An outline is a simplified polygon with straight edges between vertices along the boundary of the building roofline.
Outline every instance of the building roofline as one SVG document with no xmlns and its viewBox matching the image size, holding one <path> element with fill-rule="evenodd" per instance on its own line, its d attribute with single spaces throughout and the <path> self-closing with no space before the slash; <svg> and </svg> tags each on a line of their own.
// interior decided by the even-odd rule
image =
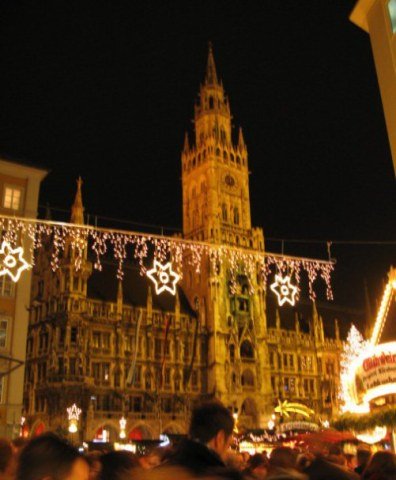
<svg viewBox="0 0 396 480">
<path fill-rule="evenodd" d="M 369 33 L 369 29 L 367 20 L 368 14 L 376 0 L 358 0 L 353 9 L 349 17 L 350 21 L 368 33 Z"/>
<path fill-rule="evenodd" d="M 47 168 L 32 162 L 27 161 L 23 159 L 17 159 L 5 154 L 1 153 L 0 154 L 0 162 L 6 163 L 12 165 L 17 165 L 25 168 L 29 170 L 34 171 L 41 174 L 42 176 L 43 177 L 47 175 L 51 172 L 51 170 Z"/>
</svg>

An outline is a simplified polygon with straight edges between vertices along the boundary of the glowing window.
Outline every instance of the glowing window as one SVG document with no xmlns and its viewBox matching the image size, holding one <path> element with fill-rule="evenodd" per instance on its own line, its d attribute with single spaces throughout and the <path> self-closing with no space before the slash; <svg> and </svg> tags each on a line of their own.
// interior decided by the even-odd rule
<svg viewBox="0 0 396 480">
<path fill-rule="evenodd" d="M 388 5 L 389 16 L 390 18 L 392 30 L 393 33 L 396 33 L 396 0 L 389 0 Z"/>
<path fill-rule="evenodd" d="M 20 210 L 22 197 L 22 189 L 17 187 L 11 186 L 7 186 L 4 188 L 3 207 L 5 208 L 17 211 Z"/>
</svg>

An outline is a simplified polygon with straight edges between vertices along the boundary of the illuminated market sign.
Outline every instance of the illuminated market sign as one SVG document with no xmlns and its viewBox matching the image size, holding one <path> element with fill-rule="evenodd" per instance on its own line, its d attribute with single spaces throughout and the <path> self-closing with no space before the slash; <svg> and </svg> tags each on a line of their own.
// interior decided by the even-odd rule
<svg viewBox="0 0 396 480">
<path fill-rule="evenodd" d="M 311 422 L 297 421 L 293 421 L 295 422 L 291 422 L 283 423 L 278 426 L 278 430 L 283 433 L 283 432 L 294 431 L 298 430 L 301 431 L 319 431 L 319 425 L 315 423 Z"/>
<path fill-rule="evenodd" d="M 396 394 L 396 342 L 391 342 L 378 345 L 370 345 L 356 360 L 351 367 L 349 384 L 348 386 L 350 397 L 357 405 L 361 405 L 368 406 L 368 403 L 374 399 L 381 397 L 385 395 Z"/>
</svg>

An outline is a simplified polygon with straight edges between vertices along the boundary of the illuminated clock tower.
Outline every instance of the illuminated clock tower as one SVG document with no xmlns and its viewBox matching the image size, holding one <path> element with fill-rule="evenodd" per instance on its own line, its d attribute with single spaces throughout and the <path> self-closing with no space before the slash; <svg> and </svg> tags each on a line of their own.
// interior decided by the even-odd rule
<svg viewBox="0 0 396 480">
<path fill-rule="evenodd" d="M 195 137 L 191 145 L 186 133 L 182 157 L 183 231 L 185 238 L 219 244 L 225 244 L 244 249 L 264 250 L 264 239 L 262 229 L 251 227 L 249 189 L 248 154 L 241 128 L 236 143 L 233 141 L 230 106 L 222 84 L 217 75 L 212 49 L 210 45 L 204 82 L 200 87 L 199 97 L 194 114 Z M 257 283 L 257 275 L 249 280 L 242 271 L 238 276 L 237 291 L 231 293 L 229 286 L 229 272 L 223 267 L 215 268 L 208 262 L 198 275 L 188 263 L 184 261 L 183 285 L 192 305 L 196 305 L 199 310 L 200 321 L 207 327 L 209 333 L 208 368 L 200 373 L 207 376 L 207 393 L 221 399 L 228 406 L 237 411 L 247 426 L 256 427 L 263 423 L 263 417 L 267 412 L 271 397 L 266 345 L 264 339 L 266 332 L 265 295 L 262 286 Z M 248 286 L 250 281 L 254 288 L 253 295 Z"/>
</svg>

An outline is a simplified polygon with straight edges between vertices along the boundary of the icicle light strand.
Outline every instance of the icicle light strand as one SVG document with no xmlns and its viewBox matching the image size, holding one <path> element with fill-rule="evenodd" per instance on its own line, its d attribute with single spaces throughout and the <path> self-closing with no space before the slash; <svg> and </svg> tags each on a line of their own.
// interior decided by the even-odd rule
<svg viewBox="0 0 396 480">
<path fill-rule="evenodd" d="M 30 240 L 29 247 L 31 252 L 41 249 L 48 240 L 52 241 L 51 266 L 54 272 L 59 269 L 63 254 L 71 251 L 76 270 L 80 269 L 89 247 L 94 254 L 94 269 L 102 271 L 102 258 L 111 250 L 117 265 L 117 278 L 122 280 L 124 275 L 124 265 L 127 260 L 137 260 L 141 275 L 145 275 L 148 268 L 152 268 L 152 257 L 162 263 L 171 261 L 178 274 L 182 276 L 183 264 L 190 265 L 195 273 L 200 274 L 204 259 L 207 259 L 210 265 L 211 275 L 218 275 L 221 269 L 227 269 L 229 276 L 230 293 L 236 294 L 238 285 L 238 276 L 242 275 L 247 278 L 249 294 L 253 294 L 259 288 L 266 291 L 269 276 L 277 272 L 294 278 L 294 282 L 300 287 L 302 271 L 307 274 L 309 296 L 313 301 L 316 297 L 314 283 L 319 276 L 325 283 L 327 300 L 333 300 L 333 293 L 331 287 L 331 274 L 334 268 L 334 263 L 330 261 L 297 257 L 260 251 L 227 245 L 217 245 L 206 242 L 189 240 L 176 236 L 172 237 L 136 232 L 95 227 L 88 225 L 79 225 L 43 220 L 4 216 L 0 217 L 0 227 L 3 233 L 3 239 L 7 240 L 13 247 L 20 245 L 24 238 Z"/>
</svg>

